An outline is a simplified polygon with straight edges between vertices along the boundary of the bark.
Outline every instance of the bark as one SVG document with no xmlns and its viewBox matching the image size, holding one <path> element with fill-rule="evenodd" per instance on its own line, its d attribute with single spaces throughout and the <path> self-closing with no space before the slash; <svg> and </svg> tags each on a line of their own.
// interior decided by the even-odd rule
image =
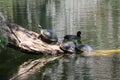
<svg viewBox="0 0 120 80">
<path fill-rule="evenodd" d="M 43 54 L 41 53 L 46 54 L 56 54 L 63 53 L 61 49 L 60 49 L 58 44 L 54 45 L 50 44 L 48 44 L 44 42 L 40 39 L 38 39 L 39 34 L 37 33 L 24 28 L 22 26 L 12 23 L 6 22 L 2 22 L 1 20 L 0 25 L 0 29 L 2 29 L 2 32 L 4 35 L 5 33 L 8 39 L 8 43 L 7 44 L 8 46 L 13 48 L 18 49 L 21 51 L 23 51 L 28 53 L 32 53 Z"/>
</svg>

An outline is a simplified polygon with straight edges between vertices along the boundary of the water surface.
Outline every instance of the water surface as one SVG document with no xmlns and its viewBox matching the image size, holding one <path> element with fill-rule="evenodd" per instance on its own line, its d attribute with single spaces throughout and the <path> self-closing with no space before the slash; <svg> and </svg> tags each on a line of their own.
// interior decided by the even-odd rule
<svg viewBox="0 0 120 80">
<path fill-rule="evenodd" d="M 120 0 L 89 0 L 91 1 L 85 0 L 0 0 L 0 12 L 3 12 L 10 21 L 18 24 L 28 29 L 33 31 L 38 32 L 38 28 L 37 25 L 39 24 L 45 28 L 49 28 L 55 31 L 59 38 L 60 43 L 62 40 L 64 35 L 69 34 L 76 34 L 77 31 L 80 30 L 82 31 L 82 43 L 84 43 L 90 45 L 95 50 L 113 50 L 115 51 L 108 51 L 106 55 L 102 55 L 105 53 L 101 51 L 99 56 L 95 56 L 88 58 L 83 57 L 79 56 L 65 56 L 57 60 L 51 62 L 47 64 L 43 67 L 36 71 L 35 68 L 33 69 L 34 73 L 28 72 L 30 73 L 25 73 L 17 78 L 15 79 L 22 80 L 120 80 L 120 51 L 117 52 L 114 50 L 120 49 L 120 23 L 119 25 L 120 17 L 119 19 L 120 13 Z M 34 55 L 26 54 L 10 48 L 7 48 L 3 50 L 0 50 L 0 80 L 8 80 L 14 77 L 18 74 L 20 70 L 20 66 L 22 66 L 25 62 L 28 63 L 31 59 L 34 61 L 44 56 L 39 55 Z M 25 66 L 28 66 L 33 64 L 29 64 Z"/>
</svg>

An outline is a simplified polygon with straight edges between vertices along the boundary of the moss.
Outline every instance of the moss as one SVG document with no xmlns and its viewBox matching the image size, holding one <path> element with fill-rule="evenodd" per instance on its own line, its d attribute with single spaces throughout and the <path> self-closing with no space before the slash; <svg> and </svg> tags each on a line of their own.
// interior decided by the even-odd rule
<svg viewBox="0 0 120 80">
<path fill-rule="evenodd" d="M 6 48 L 5 47 L 6 43 L 6 39 L 4 35 L 0 34 L 0 49 Z"/>
</svg>

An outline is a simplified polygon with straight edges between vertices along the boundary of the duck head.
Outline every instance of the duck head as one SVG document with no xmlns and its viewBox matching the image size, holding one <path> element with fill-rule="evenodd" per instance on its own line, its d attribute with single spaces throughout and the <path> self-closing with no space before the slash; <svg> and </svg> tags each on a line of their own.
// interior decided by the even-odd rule
<svg viewBox="0 0 120 80">
<path fill-rule="evenodd" d="M 77 37 L 81 37 L 81 31 L 78 31 L 77 33 Z"/>
</svg>

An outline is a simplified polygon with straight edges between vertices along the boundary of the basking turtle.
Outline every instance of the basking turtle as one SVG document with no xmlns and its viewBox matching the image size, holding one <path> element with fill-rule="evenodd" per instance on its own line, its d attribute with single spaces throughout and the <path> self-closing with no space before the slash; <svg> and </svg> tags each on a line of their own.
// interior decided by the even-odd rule
<svg viewBox="0 0 120 80">
<path fill-rule="evenodd" d="M 39 38 L 43 41 L 49 44 L 56 44 L 58 41 L 58 37 L 57 36 L 52 30 L 48 29 L 42 29 L 42 28 L 39 24 L 38 26 L 40 29 L 40 33 L 38 37 Z"/>
<path fill-rule="evenodd" d="M 81 31 L 79 31 L 78 30 L 77 35 L 65 35 L 64 38 L 63 42 L 72 41 L 73 41 L 80 44 L 81 42 Z"/>
<path fill-rule="evenodd" d="M 76 53 L 76 49 L 74 48 L 76 48 L 76 44 L 72 41 L 66 41 L 68 42 L 64 42 L 60 44 L 60 49 L 61 49 L 66 53 Z"/>
<path fill-rule="evenodd" d="M 76 47 L 77 53 L 79 53 L 83 56 L 90 56 L 92 51 L 93 51 L 92 47 L 87 44 L 78 44 Z"/>
</svg>

